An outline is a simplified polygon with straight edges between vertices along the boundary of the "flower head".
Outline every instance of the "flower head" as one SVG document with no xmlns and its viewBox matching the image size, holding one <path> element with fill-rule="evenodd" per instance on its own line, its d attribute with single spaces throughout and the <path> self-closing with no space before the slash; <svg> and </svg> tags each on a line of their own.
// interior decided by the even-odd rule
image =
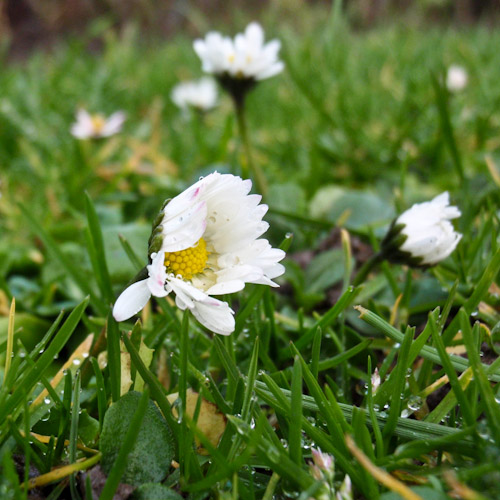
<svg viewBox="0 0 500 500">
<path fill-rule="evenodd" d="M 200 180 L 164 206 L 155 222 L 149 245 L 149 255 L 150 263 L 147 267 L 147 277 L 131 285 L 118 297 L 112 312 L 117 321 L 126 320 L 142 309 L 151 296 L 164 297 L 174 291 L 177 305 L 182 310 L 189 309 L 200 323 L 215 333 L 229 335 L 234 329 L 234 313 L 227 303 L 212 297 L 242 290 L 246 283 L 253 283 L 277 286 L 272 280 L 284 273 L 284 267 L 279 263 L 286 254 L 281 250 L 272 248 L 268 241 L 259 237 L 268 229 L 268 224 L 262 220 L 269 207 L 260 203 L 261 196 L 249 194 L 252 182 L 229 174 L 220 174 L 215 172 Z"/>
<path fill-rule="evenodd" d="M 241 102 L 246 93 L 259 81 L 269 78 L 281 72 L 284 68 L 284 63 L 277 58 L 281 45 L 279 40 L 274 40 L 264 43 L 264 33 L 261 25 L 253 21 L 246 28 L 244 33 L 237 34 L 234 39 L 222 36 L 219 32 L 209 32 L 204 39 L 198 39 L 194 41 L 194 50 L 201 59 L 203 71 L 215 75 L 219 80 L 221 84 L 233 97 L 237 102 Z"/>
<path fill-rule="evenodd" d="M 447 69 L 446 82 L 446 86 L 450 92 L 458 92 L 462 90 L 467 86 L 468 80 L 468 76 L 467 72 L 464 67 L 457 65 L 452 65 Z"/>
<path fill-rule="evenodd" d="M 108 118 L 100 114 L 91 114 L 83 109 L 78 109 L 76 116 L 76 121 L 71 128 L 71 134 L 78 139 L 102 138 L 111 136 L 120 132 L 125 120 L 125 113 L 121 111 L 115 112 Z"/>
<path fill-rule="evenodd" d="M 180 83 L 174 87 L 171 93 L 171 99 L 178 107 L 184 110 L 188 109 L 190 107 L 205 111 L 215 107 L 217 100 L 217 89 L 215 81 L 212 78 L 206 77 L 196 81 L 189 81 Z"/>
<path fill-rule="evenodd" d="M 398 217 L 393 223 L 382 244 L 382 252 L 387 259 L 393 262 L 399 262 L 417 266 L 433 266 L 450 255 L 461 239 L 462 235 L 454 230 L 451 220 L 460 216 L 461 212 L 457 207 L 449 205 L 449 195 L 447 191 L 428 202 L 415 204 Z"/>
</svg>

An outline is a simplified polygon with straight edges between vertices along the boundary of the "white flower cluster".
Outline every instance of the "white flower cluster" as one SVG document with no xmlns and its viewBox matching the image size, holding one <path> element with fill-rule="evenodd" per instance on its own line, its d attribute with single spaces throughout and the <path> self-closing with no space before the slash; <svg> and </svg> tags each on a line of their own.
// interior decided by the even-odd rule
<svg viewBox="0 0 500 500">
<path fill-rule="evenodd" d="M 126 320 L 142 309 L 151 296 L 164 297 L 173 291 L 176 296 L 176 305 L 182 310 L 189 309 L 197 320 L 211 331 L 224 335 L 232 333 L 235 325 L 233 312 L 227 303 L 212 297 L 242 290 L 246 283 L 252 283 L 277 286 L 272 280 L 284 273 L 284 267 L 279 263 L 285 256 L 283 250 L 272 248 L 268 241 L 259 237 L 268 229 L 268 224 L 262 220 L 269 207 L 261 203 L 261 195 L 250 195 L 251 182 L 229 174 L 220 174 L 215 172 L 202 179 L 167 203 L 160 214 L 158 225 L 153 231 L 149 250 L 151 262 L 147 267 L 148 277 L 129 286 L 118 298 L 113 309 L 113 315 L 117 321 Z"/>
<path fill-rule="evenodd" d="M 284 63 L 277 58 L 281 45 L 279 40 L 274 40 L 264 43 L 264 33 L 260 24 L 253 22 L 247 26 L 244 33 L 237 34 L 234 39 L 224 36 L 217 32 L 209 32 L 204 39 L 197 39 L 194 43 L 194 49 L 202 62 L 202 68 L 205 72 L 219 76 L 226 75 L 235 79 L 250 79 L 258 81 L 269 78 L 281 72 L 284 68 Z"/>
</svg>

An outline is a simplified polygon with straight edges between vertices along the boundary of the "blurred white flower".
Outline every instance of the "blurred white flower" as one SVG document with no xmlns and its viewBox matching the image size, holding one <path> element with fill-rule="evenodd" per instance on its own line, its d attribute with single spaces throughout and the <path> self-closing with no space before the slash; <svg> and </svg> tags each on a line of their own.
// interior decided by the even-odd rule
<svg viewBox="0 0 500 500">
<path fill-rule="evenodd" d="M 284 273 L 284 267 L 279 263 L 285 256 L 283 250 L 272 248 L 268 241 L 259 237 L 270 227 L 262 219 L 268 209 L 267 205 L 260 204 L 261 196 L 248 194 L 251 188 L 251 182 L 229 174 L 220 174 L 215 172 L 200 180 L 166 204 L 157 217 L 149 244 L 150 263 L 147 267 L 147 277 L 131 285 L 118 297 L 112 312 L 117 321 L 125 321 L 143 308 L 151 296 L 164 297 L 173 291 L 176 296 L 176 304 L 181 310 L 189 309 L 199 322 L 213 332 L 228 335 L 233 332 L 235 324 L 232 310 L 227 303 L 211 297 L 241 291 L 247 283 L 253 283 L 277 286 L 272 280 Z"/>
<path fill-rule="evenodd" d="M 284 68 L 284 63 L 277 58 L 281 45 L 279 40 L 273 40 L 264 44 L 264 33 L 261 25 L 253 21 L 246 28 L 244 33 L 237 34 L 233 40 L 229 37 L 225 37 L 217 32 L 210 32 L 206 35 L 204 40 L 198 39 L 194 41 L 194 49 L 202 62 L 202 67 L 205 72 L 220 76 L 228 76 L 234 79 L 249 79 L 257 81 L 271 77 L 281 72 Z"/>
<path fill-rule="evenodd" d="M 78 109 L 76 116 L 76 121 L 71 128 L 71 134 L 78 139 L 102 138 L 111 136 L 120 132 L 126 117 L 124 111 L 118 111 L 114 113 L 108 118 L 101 114 L 91 114 L 83 109 Z"/>
<path fill-rule="evenodd" d="M 458 92 L 462 90 L 467 86 L 468 80 L 468 75 L 466 70 L 464 67 L 457 65 L 452 65 L 447 69 L 446 82 L 446 86 L 450 92 Z"/>
<path fill-rule="evenodd" d="M 217 100 L 217 87 L 215 82 L 212 78 L 206 77 L 196 81 L 181 82 L 173 88 L 171 94 L 172 101 L 180 108 L 184 110 L 188 109 L 190 107 L 205 111 L 215 107 Z"/>
<path fill-rule="evenodd" d="M 334 460 L 332 455 L 323 452 L 319 449 L 311 448 L 312 456 L 314 464 L 321 470 L 324 472 L 330 472 L 334 467 Z"/>
<path fill-rule="evenodd" d="M 456 247 L 462 236 L 460 233 L 456 232 L 450 220 L 458 217 L 462 214 L 457 207 L 449 205 L 449 195 L 447 191 L 428 202 L 415 204 L 396 219 L 391 229 L 382 244 L 382 250 L 388 259 L 394 262 L 403 262 L 411 265 L 424 266 L 432 266 L 449 256 Z"/>
</svg>

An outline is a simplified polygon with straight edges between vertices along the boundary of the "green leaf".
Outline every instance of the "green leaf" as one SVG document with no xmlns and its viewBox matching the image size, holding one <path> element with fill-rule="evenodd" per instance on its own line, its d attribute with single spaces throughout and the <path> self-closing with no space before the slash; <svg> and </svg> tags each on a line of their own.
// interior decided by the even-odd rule
<svg viewBox="0 0 500 500">
<path fill-rule="evenodd" d="M 108 474 L 113 470 L 119 468 L 118 480 L 135 485 L 163 480 L 167 474 L 174 455 L 173 439 L 169 426 L 154 403 L 150 400 L 147 391 L 142 395 L 136 392 L 129 392 L 112 405 L 106 413 L 100 440 L 100 449 L 103 454 L 101 464 L 103 471 Z"/>
<path fill-rule="evenodd" d="M 132 496 L 132 500 L 181 500 L 184 498 L 173 490 L 166 487 L 161 484 L 157 483 L 147 483 L 138 487 L 134 492 Z"/>
</svg>

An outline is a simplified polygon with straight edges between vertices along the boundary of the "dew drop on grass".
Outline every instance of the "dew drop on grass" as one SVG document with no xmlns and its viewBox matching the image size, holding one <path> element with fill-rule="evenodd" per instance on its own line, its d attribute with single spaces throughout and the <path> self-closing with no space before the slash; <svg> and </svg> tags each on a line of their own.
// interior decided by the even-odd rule
<svg viewBox="0 0 500 500">
<path fill-rule="evenodd" d="M 49 404 L 51 404 L 51 402 L 50 398 L 45 398 L 44 401 L 44 403 L 48 405 Z"/>
<path fill-rule="evenodd" d="M 414 395 L 416 396 L 411 396 L 408 401 L 408 408 L 413 411 L 417 411 L 420 410 L 423 404 L 423 401 L 421 397 Z"/>
<path fill-rule="evenodd" d="M 73 361 L 73 365 L 78 366 L 81 364 L 81 360 L 79 359 L 74 359 Z"/>
</svg>

